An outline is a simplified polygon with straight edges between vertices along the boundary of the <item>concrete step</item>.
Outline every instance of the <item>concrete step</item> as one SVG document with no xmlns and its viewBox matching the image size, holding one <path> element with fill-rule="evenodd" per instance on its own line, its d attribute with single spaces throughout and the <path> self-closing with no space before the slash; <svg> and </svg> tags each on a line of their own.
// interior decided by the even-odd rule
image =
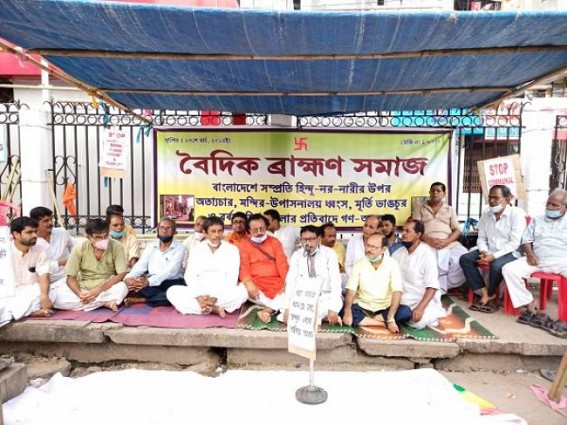
<svg viewBox="0 0 567 425">
<path fill-rule="evenodd" d="M 19 363 L 12 363 L 0 372 L 0 401 L 3 402 L 10 400 L 23 392 L 27 385 L 27 369 L 25 364 Z"/>
</svg>

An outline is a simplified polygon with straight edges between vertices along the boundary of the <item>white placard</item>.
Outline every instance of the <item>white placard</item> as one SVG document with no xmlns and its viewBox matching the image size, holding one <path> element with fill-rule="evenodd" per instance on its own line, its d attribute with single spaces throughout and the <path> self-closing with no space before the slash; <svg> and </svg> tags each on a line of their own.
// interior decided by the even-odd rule
<svg viewBox="0 0 567 425">
<path fill-rule="evenodd" d="M 9 227 L 7 226 L 0 226 L 0 298 L 10 297 L 15 295 L 15 290 L 14 277 L 11 252 L 12 247 L 10 238 Z"/>
<path fill-rule="evenodd" d="M 517 154 L 480 161 L 478 163 L 479 172 L 482 188 L 485 195 L 485 201 L 488 201 L 487 197 L 490 188 L 496 185 L 505 185 L 510 188 L 513 195 L 519 199 L 525 199 L 525 189 L 521 172 L 520 157 L 518 154 Z"/>
<path fill-rule="evenodd" d="M 127 165 L 128 155 L 127 133 L 114 127 L 112 128 L 105 128 L 102 143 L 101 155 L 100 159 L 99 166 L 104 168 L 118 170 L 125 170 Z"/>
<path fill-rule="evenodd" d="M 323 281 L 321 278 L 298 278 L 288 308 L 288 320 L 287 324 L 288 338 L 288 351 L 310 359 L 315 361 L 316 355 L 316 333 L 318 324 L 317 305 Z"/>
</svg>

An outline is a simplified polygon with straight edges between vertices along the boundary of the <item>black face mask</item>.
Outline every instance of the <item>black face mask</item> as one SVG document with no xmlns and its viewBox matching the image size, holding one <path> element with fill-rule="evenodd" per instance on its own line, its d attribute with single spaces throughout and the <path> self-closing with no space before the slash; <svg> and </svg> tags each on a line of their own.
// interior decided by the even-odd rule
<svg viewBox="0 0 567 425">
<path fill-rule="evenodd" d="M 414 241 L 402 241 L 402 245 L 407 249 L 409 250 L 410 247 L 414 244 L 417 239 L 412 240 Z"/>
<path fill-rule="evenodd" d="M 162 242 L 164 243 L 168 243 L 172 241 L 173 240 L 173 236 L 162 236 L 158 235 L 158 239 Z"/>
</svg>

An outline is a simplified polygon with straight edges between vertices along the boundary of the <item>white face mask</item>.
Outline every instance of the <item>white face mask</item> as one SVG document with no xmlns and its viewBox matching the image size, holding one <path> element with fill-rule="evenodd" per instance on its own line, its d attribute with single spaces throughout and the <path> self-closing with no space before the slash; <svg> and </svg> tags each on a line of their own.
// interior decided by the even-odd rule
<svg viewBox="0 0 567 425">
<path fill-rule="evenodd" d="M 222 241 L 215 242 L 208 240 L 207 241 L 208 245 L 211 247 L 216 248 L 220 246 L 221 242 Z"/>
<path fill-rule="evenodd" d="M 499 213 L 505 208 L 502 205 L 498 204 L 498 205 L 489 207 L 491 212 L 495 214 Z"/>
<path fill-rule="evenodd" d="M 268 235 L 267 234 L 263 234 L 265 235 L 257 237 L 252 237 L 250 238 L 253 242 L 258 243 L 262 243 L 267 239 Z"/>
<path fill-rule="evenodd" d="M 201 241 L 203 240 L 205 236 L 204 233 L 200 232 L 194 232 L 194 236 L 196 240 Z"/>
</svg>

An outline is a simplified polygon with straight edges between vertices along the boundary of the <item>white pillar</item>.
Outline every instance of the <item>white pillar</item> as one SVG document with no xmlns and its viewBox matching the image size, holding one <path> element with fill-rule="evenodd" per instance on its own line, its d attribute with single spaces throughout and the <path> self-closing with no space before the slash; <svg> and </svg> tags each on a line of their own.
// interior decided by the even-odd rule
<svg viewBox="0 0 567 425">
<path fill-rule="evenodd" d="M 519 204 L 531 216 L 544 214 L 545 204 L 549 191 L 556 188 L 549 188 L 549 180 L 551 172 L 551 152 L 555 129 L 556 116 L 567 114 L 567 99 L 561 98 L 536 98 L 526 105 L 522 115 L 521 154 L 522 172 L 526 189 L 526 200 Z"/>
<path fill-rule="evenodd" d="M 31 105 L 29 110 L 21 108 L 19 118 L 20 125 L 21 165 L 22 209 L 22 215 L 28 215 L 29 210 L 37 206 L 45 206 L 51 209 L 53 204 L 47 183 L 46 170 L 51 166 L 51 127 L 48 125 L 49 121 L 49 112 L 44 110 L 35 109 Z"/>
</svg>

